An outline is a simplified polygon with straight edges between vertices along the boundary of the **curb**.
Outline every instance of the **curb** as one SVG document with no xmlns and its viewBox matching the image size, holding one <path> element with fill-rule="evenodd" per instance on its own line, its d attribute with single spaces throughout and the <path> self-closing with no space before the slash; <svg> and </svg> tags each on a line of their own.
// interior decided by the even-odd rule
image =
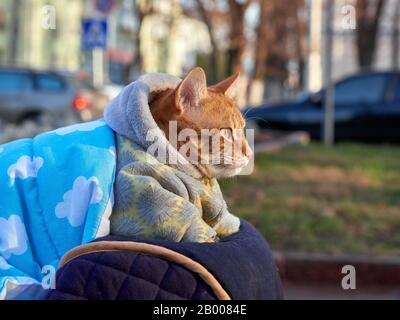
<svg viewBox="0 0 400 320">
<path fill-rule="evenodd" d="M 299 131 L 297 132 L 287 133 L 269 131 L 270 135 L 266 141 L 261 141 L 255 142 L 254 146 L 254 150 L 255 154 L 278 151 L 286 147 L 293 145 L 307 145 L 310 141 L 310 137 L 308 133 Z"/>
<path fill-rule="evenodd" d="M 355 266 L 356 276 L 357 285 L 368 286 L 383 286 L 400 287 L 400 258 L 394 257 L 373 257 L 351 256 L 331 256 L 316 254 L 280 253 L 275 253 L 274 257 L 282 280 L 294 283 L 321 284 L 336 284 L 341 283 L 342 279 L 347 273 L 342 274 L 342 268 L 347 265 Z"/>
</svg>

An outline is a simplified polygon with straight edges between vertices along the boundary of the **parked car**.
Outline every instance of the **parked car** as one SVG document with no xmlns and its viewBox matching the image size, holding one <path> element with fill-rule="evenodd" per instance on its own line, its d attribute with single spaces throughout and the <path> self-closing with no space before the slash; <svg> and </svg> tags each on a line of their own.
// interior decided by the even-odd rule
<svg viewBox="0 0 400 320">
<path fill-rule="evenodd" d="M 337 140 L 387 141 L 400 141 L 400 72 L 369 72 L 351 76 L 339 81 L 335 85 L 335 136 Z M 320 139 L 324 116 L 325 88 L 318 93 L 306 95 L 296 101 L 279 105 L 254 107 L 243 111 L 250 126 L 256 128 L 265 128 L 286 131 L 306 131 L 315 139 Z"/>
<path fill-rule="evenodd" d="M 0 119 L 9 122 L 19 123 L 29 119 L 37 118 L 44 114 L 51 114 L 61 118 L 66 117 L 75 117 L 80 118 L 80 114 L 89 107 L 88 101 L 81 95 L 80 90 L 75 84 L 73 78 L 62 72 L 35 70 L 23 68 L 0 68 Z"/>
<path fill-rule="evenodd" d="M 105 84 L 99 88 L 94 88 L 90 73 L 83 71 L 76 73 L 65 73 L 68 77 L 72 78 L 74 83 L 79 90 L 79 96 L 80 100 L 85 107 L 81 112 L 82 120 L 87 121 L 103 117 L 104 110 L 108 103 L 122 91 L 123 86 L 111 83 Z"/>
</svg>

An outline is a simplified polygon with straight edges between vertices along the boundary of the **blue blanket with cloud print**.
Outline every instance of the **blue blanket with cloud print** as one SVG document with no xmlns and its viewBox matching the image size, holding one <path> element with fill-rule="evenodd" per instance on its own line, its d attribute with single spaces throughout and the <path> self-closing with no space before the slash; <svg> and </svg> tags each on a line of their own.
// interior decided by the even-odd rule
<svg viewBox="0 0 400 320">
<path fill-rule="evenodd" d="M 113 204 L 113 187 L 116 163 L 115 136 L 111 128 L 102 120 L 74 125 L 39 135 L 32 139 L 23 139 L 0 146 L 0 299 L 32 299 L 45 298 L 52 276 L 52 271 L 56 270 L 60 259 L 69 249 L 109 234 L 109 219 Z"/>
</svg>

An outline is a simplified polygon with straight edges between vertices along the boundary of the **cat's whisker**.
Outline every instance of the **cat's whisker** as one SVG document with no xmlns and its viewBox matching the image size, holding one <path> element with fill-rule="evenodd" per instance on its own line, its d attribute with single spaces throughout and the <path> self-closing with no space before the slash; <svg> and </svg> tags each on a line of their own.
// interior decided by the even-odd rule
<svg viewBox="0 0 400 320">
<path fill-rule="evenodd" d="M 262 118 L 258 117 L 252 117 L 245 119 L 248 120 L 258 120 L 265 123 L 269 126 L 270 126 L 270 122 Z"/>
<path fill-rule="evenodd" d="M 255 108 L 253 107 L 249 107 L 248 110 L 247 109 L 243 116 L 244 116 L 245 118 L 248 113 L 249 112 L 253 109 Z"/>
</svg>

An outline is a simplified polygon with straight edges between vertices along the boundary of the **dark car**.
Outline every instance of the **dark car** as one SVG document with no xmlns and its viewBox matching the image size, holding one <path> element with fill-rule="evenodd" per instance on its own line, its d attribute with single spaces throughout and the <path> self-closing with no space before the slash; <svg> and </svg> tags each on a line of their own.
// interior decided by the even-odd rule
<svg viewBox="0 0 400 320">
<path fill-rule="evenodd" d="M 54 71 L 36 70 L 25 68 L 4 67 L 6 68 L 0 68 L 0 119 L 9 122 L 21 122 L 25 120 L 38 117 L 44 114 L 52 114 L 58 117 L 68 117 L 73 116 L 79 118 L 80 112 L 86 108 L 87 104 L 80 95 L 79 90 L 71 77 L 64 73 Z"/>
<path fill-rule="evenodd" d="M 371 72 L 354 75 L 337 82 L 335 86 L 335 139 L 340 140 L 385 141 L 400 141 L 400 72 Z M 315 94 L 307 95 L 295 102 L 273 106 L 263 106 L 251 108 L 244 110 L 248 124 L 253 127 L 288 131 L 306 131 L 315 139 L 320 139 L 324 115 L 325 89 Z"/>
</svg>

